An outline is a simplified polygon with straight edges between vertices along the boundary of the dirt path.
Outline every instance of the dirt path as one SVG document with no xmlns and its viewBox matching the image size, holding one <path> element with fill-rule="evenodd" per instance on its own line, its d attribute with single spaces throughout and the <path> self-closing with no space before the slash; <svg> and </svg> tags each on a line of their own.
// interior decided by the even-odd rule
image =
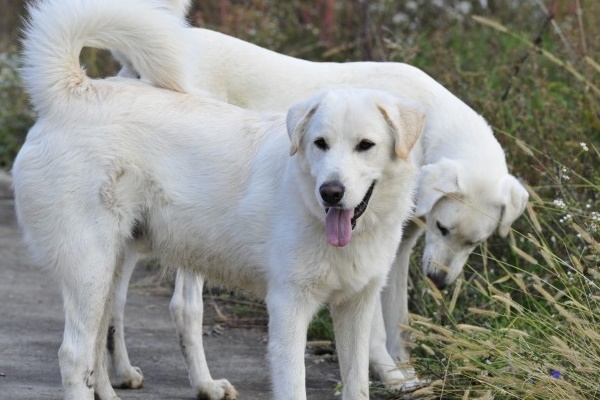
<svg viewBox="0 0 600 400">
<path fill-rule="evenodd" d="M 62 338 L 63 320 L 61 299 L 57 287 L 48 273 L 31 264 L 21 241 L 14 213 L 14 203 L 9 188 L 7 175 L 0 170 L 0 400 L 62 399 L 57 353 Z M 132 362 L 143 369 L 146 382 L 144 388 L 134 391 L 116 390 L 122 400 L 132 399 L 152 400 L 157 399 L 194 399 L 194 394 L 189 386 L 185 364 L 179 350 L 168 310 L 169 297 L 164 290 L 156 290 L 146 285 L 134 285 L 148 275 L 148 270 L 139 267 L 134 276 L 126 312 L 126 335 Z M 270 388 L 266 357 L 266 328 L 260 327 L 248 328 L 234 321 L 227 324 L 221 336 L 204 336 L 209 365 L 214 378 L 227 378 L 237 387 L 242 400 L 263 400 L 269 398 Z M 334 399 L 334 386 L 339 377 L 337 364 L 311 356 L 306 360 L 308 399 Z"/>
</svg>

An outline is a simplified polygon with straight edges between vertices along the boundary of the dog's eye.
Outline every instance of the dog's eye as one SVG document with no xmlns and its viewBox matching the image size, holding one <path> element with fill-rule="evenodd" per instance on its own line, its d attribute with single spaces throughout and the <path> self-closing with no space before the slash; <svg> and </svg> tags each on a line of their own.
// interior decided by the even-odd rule
<svg viewBox="0 0 600 400">
<path fill-rule="evenodd" d="M 327 143 L 324 138 L 319 138 L 315 140 L 314 143 L 319 149 L 324 151 L 329 149 L 329 147 Z"/>
<path fill-rule="evenodd" d="M 447 236 L 449 233 L 449 229 L 444 226 L 438 222 L 436 222 L 436 225 L 440 232 L 442 236 Z"/>
<path fill-rule="evenodd" d="M 356 151 L 363 152 L 361 151 L 366 151 L 373 147 L 376 144 L 368 140 L 364 139 L 360 141 L 356 147 Z"/>
</svg>

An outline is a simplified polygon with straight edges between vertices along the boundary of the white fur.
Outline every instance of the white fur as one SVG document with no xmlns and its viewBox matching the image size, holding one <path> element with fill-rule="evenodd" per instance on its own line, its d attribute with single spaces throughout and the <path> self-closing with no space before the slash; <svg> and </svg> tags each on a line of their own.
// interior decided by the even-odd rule
<svg viewBox="0 0 600 400">
<path fill-rule="evenodd" d="M 179 313 L 178 299 L 201 300 L 201 278 L 193 282 L 196 272 L 215 282 L 265 298 L 269 313 L 269 352 L 275 399 L 305 399 L 304 353 L 307 324 L 319 307 L 328 303 L 333 317 L 345 399 L 368 399 L 368 340 L 373 310 L 401 238 L 403 221 L 410 215 L 416 169 L 408 157 L 423 128 L 423 116 L 396 97 L 380 91 L 357 89 L 326 91 L 294 104 L 287 114 L 267 118 L 225 103 L 152 86 L 126 77 L 92 81 L 82 71 L 77 59 L 82 46 L 116 47 L 138 72 L 156 68 L 162 72 L 147 77 L 162 86 L 180 91 L 187 85 L 172 80 L 181 72 L 176 63 L 146 58 L 150 53 L 170 49 L 172 36 L 160 36 L 165 26 L 178 35 L 183 27 L 176 24 L 143 26 L 161 10 L 148 0 L 45 0 L 30 9 L 30 21 L 25 35 L 23 76 L 39 115 L 14 163 L 13 173 L 17 216 L 34 258 L 54 271 L 62 291 L 65 311 L 65 329 L 59 357 L 65 400 L 118 399 L 109 380 L 103 357 L 114 289 L 124 264 L 131 264 L 131 252 L 140 241 L 160 257 L 163 265 L 180 267 L 182 276 L 173 301 L 173 316 L 179 327 L 188 323 L 186 312 Z M 329 245 L 325 233 L 325 208 L 355 209 L 375 182 L 373 194 L 347 245 L 340 248 Z M 204 363 L 189 366 L 205 376 L 197 381 L 199 394 L 212 399 L 237 397 L 228 381 L 213 381 Z M 321 184 L 337 180 L 346 189 L 339 203 L 329 205 L 319 191 Z M 357 147 L 365 140 L 373 144 L 368 150 Z M 325 150 L 315 144 L 319 139 L 328 143 Z M 167 58 L 186 54 L 168 50 Z M 137 18 L 122 18 L 123 9 Z"/>
<path fill-rule="evenodd" d="M 159 86 L 196 93 L 208 90 L 214 97 L 251 109 L 265 111 L 283 111 L 292 103 L 318 89 L 356 85 L 388 91 L 427 109 L 427 118 L 423 138 L 415 150 L 413 160 L 417 166 L 423 166 L 419 182 L 416 215 L 426 221 L 426 243 L 423 258 L 423 271 L 441 286 L 449 284 L 459 275 L 474 245 L 488 238 L 497 228 L 502 236 L 506 236 L 511 224 L 523 212 L 528 199 L 527 192 L 513 176 L 508 174 L 503 152 L 486 122 L 471 109 L 422 71 L 402 63 L 315 63 L 284 56 L 223 34 L 204 29 L 187 29 L 181 34 L 178 23 L 167 15 L 159 16 L 151 10 L 135 10 L 136 19 L 126 18 L 129 25 L 125 30 L 133 40 L 143 41 L 142 47 L 131 50 L 144 51 L 148 60 L 142 60 L 139 70 L 144 78 Z M 399 248 L 388 284 L 382 295 L 382 314 L 374 320 L 371 339 L 371 365 L 383 382 L 394 388 L 405 387 L 404 377 L 413 373 L 410 367 L 402 373 L 396 373 L 394 360 L 405 362 L 409 359 L 400 325 L 407 322 L 407 285 L 408 267 L 412 248 L 423 231 L 414 222 L 407 230 Z M 129 364 L 123 340 L 122 320 L 124 300 L 115 304 L 112 326 L 115 330 L 115 346 L 113 360 L 114 384 L 137 387 L 142 383 L 140 371 Z M 184 299 L 173 303 L 172 309 L 178 332 L 186 333 L 189 328 L 178 323 L 180 314 L 202 316 L 201 302 Z M 203 352 L 185 350 L 192 382 L 205 381 L 209 371 L 190 367 L 206 364 Z M 135 265 L 135 258 L 130 258 L 123 266 L 125 271 L 117 289 L 120 299 L 126 298 L 129 272 Z M 181 17 L 189 7 L 189 0 L 171 0 L 174 15 Z M 191 341 L 185 344 L 187 349 L 201 349 L 201 336 L 183 334 Z M 138 76 L 125 55 L 118 58 L 126 63 L 120 76 Z M 112 45 L 113 51 L 119 54 L 119 43 Z M 449 232 L 443 236 L 438 224 Z M 201 282 L 194 280 L 185 285 L 192 286 Z M 445 165 L 451 165 L 451 169 L 443 173 Z M 198 375 L 190 370 L 203 370 Z M 189 291 L 195 294 L 202 287 Z M 181 287 L 175 292 L 186 293 Z M 43 85 L 53 80 L 42 80 Z"/>
<path fill-rule="evenodd" d="M 285 56 L 210 30 L 189 28 L 182 41 L 192 46 L 191 56 L 181 62 L 193 68 L 193 80 L 183 85 L 209 91 L 215 97 L 250 109 L 262 111 L 281 111 L 294 102 L 318 89 L 357 86 L 386 90 L 427 110 L 426 125 L 421 141 L 413 152 L 415 165 L 422 166 L 417 196 L 416 216 L 425 220 L 427 228 L 423 265 L 423 271 L 441 287 L 451 283 L 460 274 L 469 255 L 477 244 L 487 239 L 497 228 L 502 237 L 507 235 L 511 225 L 524 211 L 529 196 L 522 185 L 508 172 L 503 151 L 485 120 L 425 73 L 409 65 L 398 63 L 316 63 Z M 399 248 L 388 284 L 381 297 L 381 314 L 374 319 L 371 340 L 371 365 L 382 381 L 393 388 L 407 388 L 405 378 L 413 373 L 410 367 L 398 373 L 392 360 L 405 362 L 409 359 L 400 325 L 407 322 L 407 286 L 408 266 L 412 249 L 423 230 L 414 222 L 407 230 Z M 172 0 L 175 9 L 184 10 L 189 7 L 189 0 Z M 178 304 L 188 313 L 193 314 L 191 303 L 184 301 Z M 203 359 L 203 354 L 189 354 L 190 358 Z M 160 80 L 148 78 L 157 85 L 163 85 Z M 178 326 L 178 330 L 185 330 L 186 326 Z M 123 282 L 122 287 L 126 292 L 127 284 Z M 443 236 L 440 227 L 447 230 Z"/>
<path fill-rule="evenodd" d="M 485 120 L 425 73 L 409 65 L 398 63 L 314 63 L 282 55 L 214 31 L 189 28 L 180 42 L 190 46 L 182 63 L 191 68 L 191 80 L 183 81 L 178 85 L 196 92 L 206 90 L 216 98 L 257 111 L 281 111 L 299 99 L 319 89 L 355 86 L 386 90 L 427 110 L 426 127 L 421 141 L 414 152 L 413 162 L 422 168 L 418 193 L 416 215 L 426 221 L 426 243 L 423 258 L 423 271 L 441 287 L 449 284 L 460 274 L 469 255 L 477 244 L 486 239 L 498 228 L 500 235 L 506 236 L 514 220 L 522 214 L 528 199 L 526 190 L 507 170 L 504 154 Z M 418 380 L 406 381 L 407 377 L 414 376 L 414 371 L 405 364 L 408 358 L 400 325 L 407 323 L 407 286 L 408 266 L 412 249 L 423 230 L 413 222 L 404 234 L 388 283 L 381 297 L 381 314 L 377 313 L 372 327 L 370 358 L 372 368 L 382 381 L 392 388 L 410 388 L 418 384 Z M 202 318 L 201 301 L 188 300 L 185 296 L 171 308 L 179 333 L 189 329 L 176 314 L 186 313 Z M 184 350 L 189 366 L 206 364 L 203 352 Z M 127 382 L 138 379 L 138 370 L 129 365 L 125 372 L 116 376 L 116 382 Z M 113 319 L 118 341 L 122 337 L 122 305 L 115 308 Z M 174 14 L 181 17 L 190 6 L 189 0 L 171 0 Z M 127 354 L 124 344 L 115 348 L 113 364 L 126 365 Z M 189 334 L 183 335 L 191 339 L 186 348 L 201 349 L 201 337 Z M 125 62 L 121 76 L 136 76 L 136 72 L 125 57 L 118 57 Z M 190 373 L 191 382 L 201 381 L 208 372 L 206 368 L 199 374 Z M 162 78 L 143 74 L 147 79 L 160 86 L 167 86 Z M 119 284 L 120 297 L 126 296 L 128 282 L 124 278 Z M 153 53 L 162 63 L 172 59 L 170 54 Z M 156 30 L 170 30 L 169 24 L 155 25 Z M 193 280 L 185 286 L 201 285 L 201 281 Z M 452 170 L 439 174 L 449 162 Z M 133 269 L 136 262 L 131 262 L 124 268 Z M 403 362 L 400 371 L 393 360 Z M 438 224 L 448 232 L 442 236 Z M 189 72 L 180 76 L 184 79 L 190 78 Z"/>
</svg>

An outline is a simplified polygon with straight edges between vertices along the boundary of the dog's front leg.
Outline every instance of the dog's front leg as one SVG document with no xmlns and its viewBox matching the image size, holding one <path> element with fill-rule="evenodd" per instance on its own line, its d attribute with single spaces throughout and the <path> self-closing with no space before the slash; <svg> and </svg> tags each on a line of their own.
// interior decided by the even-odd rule
<svg viewBox="0 0 600 400">
<path fill-rule="evenodd" d="M 420 384 L 413 367 L 407 363 L 397 366 L 395 362 L 390 355 L 386 347 L 386 335 L 381 306 L 381 297 L 376 295 L 376 304 L 374 308 L 373 318 L 369 343 L 369 360 L 372 371 L 387 388 L 393 390 L 406 390 L 413 389 Z"/>
<path fill-rule="evenodd" d="M 418 239 L 424 231 L 417 222 L 411 221 L 406 227 L 398 249 L 396 258 L 390 271 L 388 277 L 388 283 L 381 295 L 381 304 L 386 333 L 387 341 L 386 347 L 393 360 L 402 363 L 407 363 L 409 360 L 409 353 L 405 346 L 406 341 L 410 339 L 408 333 L 400 326 L 408 324 L 408 282 L 410 258 L 412 250 Z"/>
<path fill-rule="evenodd" d="M 342 302 L 331 304 L 330 310 L 332 316 L 343 387 L 342 398 L 346 400 L 364 400 L 369 398 L 368 368 L 369 358 L 369 343 L 370 329 L 373 312 L 380 287 L 376 285 L 370 285 L 360 294 Z"/>
<path fill-rule="evenodd" d="M 386 345 L 386 335 L 381 306 L 381 297 L 376 295 L 376 303 L 374 310 L 369 343 L 369 361 L 371 369 L 378 378 L 383 383 L 389 388 L 395 390 L 400 389 L 405 381 L 405 376 L 396 366 L 396 364 L 388 352 Z"/>
<path fill-rule="evenodd" d="M 112 307 L 114 299 L 116 282 L 120 278 L 116 268 L 109 291 L 109 295 L 104 305 L 101 316 L 99 332 L 96 342 L 95 352 L 96 356 L 96 362 L 95 371 L 97 371 L 96 381 L 94 387 L 95 395 L 95 399 L 105 400 L 106 399 L 115 400 L 117 399 L 110 381 L 107 363 L 108 359 L 107 354 L 107 347 L 108 336 L 101 333 L 108 332 L 109 323 L 112 316 Z M 120 266 L 123 262 L 123 254 L 117 258 L 117 265 Z"/>
<path fill-rule="evenodd" d="M 127 294 L 130 280 L 138 259 L 138 252 L 129 246 L 124 249 L 124 254 L 122 265 L 118 267 L 121 273 L 117 276 L 114 300 L 112 310 L 111 320 L 108 327 L 107 344 L 107 348 L 110 362 L 109 369 L 111 372 L 111 382 L 114 387 L 126 389 L 137 389 L 142 387 L 144 381 L 142 372 L 139 367 L 132 366 L 130 361 L 125 343 L 124 332 L 124 312 L 127 299 Z"/>
<path fill-rule="evenodd" d="M 203 285 L 203 279 L 201 275 L 179 268 L 177 272 L 174 293 L 169 306 L 170 312 L 177 331 L 181 350 L 188 367 L 188 371 L 191 385 L 196 392 L 197 399 L 218 400 L 224 399 L 231 400 L 237 399 L 237 392 L 227 379 L 213 380 L 208 367 L 203 346 L 203 334 L 202 330 L 203 320 L 203 301 L 202 297 Z"/>
<path fill-rule="evenodd" d="M 307 294 L 299 292 L 299 288 L 289 284 L 282 284 L 278 285 L 271 285 L 267 298 L 267 306 L 269 314 L 269 356 L 272 376 L 274 396 L 274 400 L 306 400 L 304 355 L 306 344 L 306 334 L 310 320 L 317 310 L 319 306 L 314 297 Z"/>
</svg>

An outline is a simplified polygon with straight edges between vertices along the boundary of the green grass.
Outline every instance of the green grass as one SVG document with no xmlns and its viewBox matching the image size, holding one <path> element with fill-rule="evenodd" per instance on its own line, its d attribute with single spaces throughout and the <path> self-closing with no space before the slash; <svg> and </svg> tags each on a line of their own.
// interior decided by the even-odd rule
<svg viewBox="0 0 600 400">
<path fill-rule="evenodd" d="M 310 323 L 307 334 L 307 340 L 311 341 L 314 340 L 324 340 L 333 341 L 334 337 L 333 326 L 331 317 L 327 309 L 321 309 L 317 314 Z"/>
<path fill-rule="evenodd" d="M 189 16 L 194 24 L 210 27 L 290 55 L 321 61 L 354 61 L 368 59 L 406 62 L 419 66 L 488 119 L 506 152 L 509 168 L 529 186 L 532 200 L 526 214 L 516 222 L 508 241 L 493 236 L 471 256 L 462 279 L 442 294 L 420 275 L 418 250 L 412 262 L 410 300 L 413 362 L 421 375 L 432 379 L 432 385 L 414 394 L 410 398 L 441 399 L 600 399 L 600 327 L 600 169 L 600 65 L 600 27 L 595 20 L 600 13 L 600 2 L 593 0 L 566 0 L 554 3 L 555 20 L 544 28 L 546 18 L 539 1 L 521 2 L 518 7 L 506 6 L 510 2 L 495 1 L 496 9 L 482 11 L 474 0 L 472 13 L 463 16 L 442 12 L 428 1 L 415 0 L 416 9 L 395 1 L 337 2 L 333 10 L 297 2 L 251 0 L 247 2 L 201 2 Z M 33 119 L 14 71 L 16 60 L 9 49 L 0 61 L 0 166 L 9 166 Z M 331 338 L 331 326 L 325 311 L 311 324 L 311 340 Z M 85 58 L 97 76 L 115 72 L 105 57 L 92 52 Z M 584 11 L 580 15 L 575 12 L 578 3 Z M 396 400 L 404 396 L 389 394 Z"/>
<path fill-rule="evenodd" d="M 30 108 L 27 97 L 24 92 L 19 78 L 17 73 L 17 69 L 19 64 L 19 57 L 12 51 L 10 52 L 0 52 L 0 167 L 11 165 L 13 159 L 24 140 L 24 134 L 33 122 L 34 116 Z"/>
</svg>

